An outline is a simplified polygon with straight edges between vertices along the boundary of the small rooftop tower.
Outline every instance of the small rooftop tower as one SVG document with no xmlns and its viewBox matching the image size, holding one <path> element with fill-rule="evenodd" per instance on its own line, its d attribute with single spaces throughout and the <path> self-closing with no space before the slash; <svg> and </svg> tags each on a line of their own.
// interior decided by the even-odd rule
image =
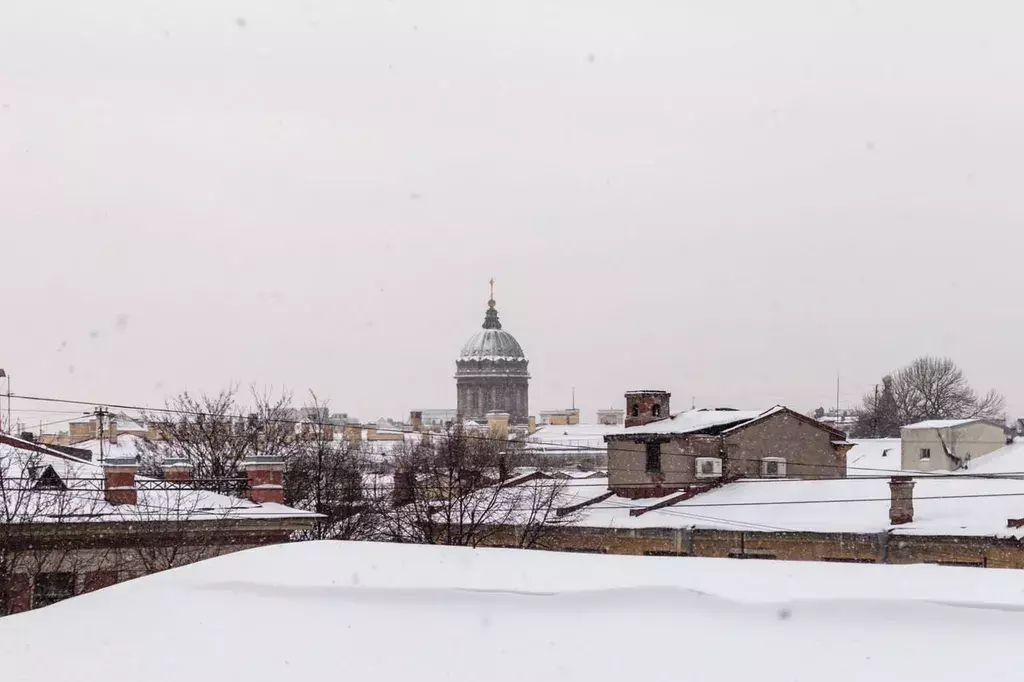
<svg viewBox="0 0 1024 682">
<path fill-rule="evenodd" d="M 638 426 L 669 417 L 670 413 L 670 392 L 658 390 L 639 390 L 637 391 L 629 391 L 625 393 L 626 403 L 625 427 Z"/>
</svg>

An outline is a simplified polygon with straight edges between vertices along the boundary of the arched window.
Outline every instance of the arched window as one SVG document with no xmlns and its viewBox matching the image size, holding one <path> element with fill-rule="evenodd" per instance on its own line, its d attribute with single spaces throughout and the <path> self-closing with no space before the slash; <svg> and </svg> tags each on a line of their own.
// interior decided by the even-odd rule
<svg viewBox="0 0 1024 682">
<path fill-rule="evenodd" d="M 639 401 L 633 400 L 631 408 L 631 417 L 639 417 Z"/>
<path fill-rule="evenodd" d="M 655 419 L 660 417 L 660 410 L 661 406 L 658 404 L 654 404 L 652 407 L 652 415 Z"/>
</svg>

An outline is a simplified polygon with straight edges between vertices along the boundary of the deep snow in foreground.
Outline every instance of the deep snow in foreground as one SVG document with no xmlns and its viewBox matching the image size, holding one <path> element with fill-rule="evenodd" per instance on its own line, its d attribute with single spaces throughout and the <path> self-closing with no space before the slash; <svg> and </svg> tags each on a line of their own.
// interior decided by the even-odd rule
<svg viewBox="0 0 1024 682">
<path fill-rule="evenodd" d="M 990 569 L 610 556 L 321 541 L 250 550 L 126 583 L 36 611 L 0 619 L 0 677 L 5 680 L 82 681 L 111 679 L 161 681 L 225 680 L 272 681 L 333 679 L 380 680 L 649 680 L 961 680 L 969 678 L 1008 679 L 1016 676 L 1018 642 L 1024 630 L 1024 572 Z"/>
</svg>

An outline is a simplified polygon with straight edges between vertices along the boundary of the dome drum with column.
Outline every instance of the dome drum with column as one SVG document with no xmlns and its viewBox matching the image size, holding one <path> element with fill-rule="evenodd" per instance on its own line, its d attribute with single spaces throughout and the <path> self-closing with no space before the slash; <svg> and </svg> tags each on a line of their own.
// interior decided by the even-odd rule
<svg viewBox="0 0 1024 682">
<path fill-rule="evenodd" d="M 513 425 L 526 424 L 528 420 L 528 361 L 518 341 L 509 333 L 503 330 L 496 310 L 492 292 L 482 329 L 471 337 L 464 346 L 456 362 L 457 370 L 456 376 L 459 414 L 462 419 L 486 422 L 488 412 L 507 412 Z"/>
</svg>

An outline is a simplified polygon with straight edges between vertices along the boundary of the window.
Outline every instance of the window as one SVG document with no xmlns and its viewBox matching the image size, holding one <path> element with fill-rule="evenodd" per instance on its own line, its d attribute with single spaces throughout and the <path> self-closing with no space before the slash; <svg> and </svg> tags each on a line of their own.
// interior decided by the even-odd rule
<svg viewBox="0 0 1024 682">
<path fill-rule="evenodd" d="M 930 452 L 930 448 L 920 448 L 920 460 L 930 460 L 931 456 Z"/>
<path fill-rule="evenodd" d="M 652 415 L 655 419 L 660 417 L 660 407 L 662 407 L 658 404 L 654 404 L 652 407 Z"/>
<path fill-rule="evenodd" d="M 631 406 L 631 417 L 639 417 L 639 401 L 633 400 Z"/>
<path fill-rule="evenodd" d="M 648 443 L 646 446 L 646 467 L 645 469 L 647 473 L 661 473 L 661 443 Z"/>
<path fill-rule="evenodd" d="M 74 596 L 75 584 L 75 573 L 61 572 L 59 573 L 42 573 L 36 577 L 32 604 L 32 608 L 39 608 Z"/>
</svg>

